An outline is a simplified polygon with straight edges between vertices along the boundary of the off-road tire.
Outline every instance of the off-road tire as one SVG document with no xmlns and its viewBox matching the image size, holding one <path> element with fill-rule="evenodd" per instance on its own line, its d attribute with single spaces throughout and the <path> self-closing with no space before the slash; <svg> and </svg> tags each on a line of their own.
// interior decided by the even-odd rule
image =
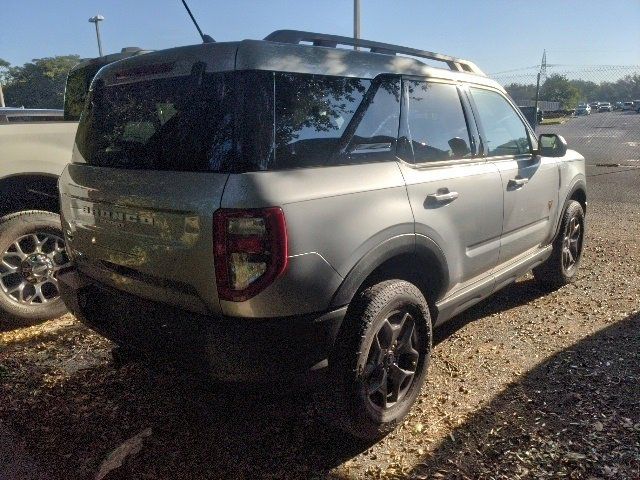
<svg viewBox="0 0 640 480">
<path fill-rule="evenodd" d="M 553 250 L 552 254 L 544 263 L 533 269 L 533 274 L 535 278 L 543 288 L 550 290 L 555 290 L 574 281 L 581 260 L 584 243 L 585 223 L 585 217 L 583 209 L 580 203 L 574 200 L 570 200 L 565 208 L 558 233 L 553 243 Z M 567 239 L 568 229 L 571 223 L 572 219 L 576 220 L 580 227 L 580 234 L 577 258 L 571 268 L 567 268 L 563 262 L 563 249 Z"/>
<path fill-rule="evenodd" d="M 369 441 L 375 441 L 390 433 L 403 419 L 409 411 L 419 394 L 426 375 L 432 343 L 432 327 L 428 304 L 420 290 L 415 285 L 403 280 L 387 280 L 367 288 L 356 296 L 349 307 L 336 343 L 334 351 L 329 360 L 329 370 L 330 382 L 324 395 L 322 407 L 327 418 L 337 427 L 356 437 Z M 414 324 L 420 341 L 418 346 L 419 358 L 412 381 L 403 398 L 383 413 L 372 411 L 366 391 L 365 380 L 363 373 L 372 344 L 387 316 L 398 309 L 408 311 L 415 320 Z"/>
<path fill-rule="evenodd" d="M 0 257 L 19 237 L 38 232 L 53 234 L 63 239 L 59 215 L 50 212 L 34 210 L 15 213 L 0 218 Z M 60 296 L 41 304 L 25 305 L 12 300 L 4 291 L 0 290 L 0 313 L 5 319 L 13 321 L 40 321 L 55 318 L 64 314 L 67 310 Z"/>
</svg>

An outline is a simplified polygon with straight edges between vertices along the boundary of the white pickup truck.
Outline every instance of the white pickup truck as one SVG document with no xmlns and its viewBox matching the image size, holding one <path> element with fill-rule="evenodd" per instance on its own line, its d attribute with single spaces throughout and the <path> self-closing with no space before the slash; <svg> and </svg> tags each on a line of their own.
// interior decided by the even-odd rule
<svg viewBox="0 0 640 480">
<path fill-rule="evenodd" d="M 0 324 L 4 315 L 23 320 L 43 320 L 61 315 L 67 310 L 59 297 L 56 273 L 68 263 L 60 225 L 57 181 L 65 166 L 70 160 L 79 118 L 91 80 L 103 65 L 147 51 L 130 46 L 119 53 L 82 61 L 69 72 L 66 85 L 64 110 L 34 110 L 11 108 L 0 108 Z"/>
</svg>

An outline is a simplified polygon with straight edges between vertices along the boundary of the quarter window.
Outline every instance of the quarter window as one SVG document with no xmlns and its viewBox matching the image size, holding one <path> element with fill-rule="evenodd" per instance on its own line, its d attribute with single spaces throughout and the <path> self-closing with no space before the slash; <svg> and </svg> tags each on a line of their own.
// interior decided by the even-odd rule
<svg viewBox="0 0 640 480">
<path fill-rule="evenodd" d="M 530 154 L 531 149 L 527 130 L 523 122 L 509 102 L 497 92 L 476 88 L 471 88 L 472 93 L 484 131 L 489 156 L 496 156 Z"/>
<path fill-rule="evenodd" d="M 404 81 L 407 98 L 406 117 L 401 137 L 400 156 L 408 160 L 417 163 L 462 159 L 472 156 L 470 137 L 460 97 L 456 85 L 413 81 Z"/>
<path fill-rule="evenodd" d="M 276 141 L 275 158 L 270 162 L 269 169 L 312 167 L 390 159 L 394 148 L 398 129 L 400 88 L 398 79 L 382 79 L 374 80 L 313 75 L 282 73 L 275 76 L 275 127 Z"/>
</svg>

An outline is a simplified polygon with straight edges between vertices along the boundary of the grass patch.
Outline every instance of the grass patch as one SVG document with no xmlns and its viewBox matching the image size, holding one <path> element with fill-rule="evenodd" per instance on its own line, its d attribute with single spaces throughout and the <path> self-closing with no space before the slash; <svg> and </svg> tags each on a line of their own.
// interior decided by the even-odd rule
<svg viewBox="0 0 640 480">
<path fill-rule="evenodd" d="M 559 118 L 546 118 L 542 120 L 541 125 L 557 125 L 565 123 L 568 117 L 561 117 Z"/>
</svg>

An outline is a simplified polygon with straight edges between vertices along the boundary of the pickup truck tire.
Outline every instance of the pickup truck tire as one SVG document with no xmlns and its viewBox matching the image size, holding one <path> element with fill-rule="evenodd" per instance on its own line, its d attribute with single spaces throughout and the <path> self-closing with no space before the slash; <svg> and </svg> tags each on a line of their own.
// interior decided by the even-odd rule
<svg viewBox="0 0 640 480">
<path fill-rule="evenodd" d="M 30 321 L 48 320 L 64 314 L 67 310 L 60 296 L 55 275 L 59 269 L 69 264 L 64 248 L 63 237 L 59 216 L 51 212 L 32 210 L 8 215 L 0 219 L 0 311 L 17 320 Z"/>
<path fill-rule="evenodd" d="M 582 256 L 585 227 L 585 218 L 583 209 L 580 203 L 574 200 L 570 200 L 565 208 L 559 231 L 553 243 L 553 253 L 544 263 L 533 269 L 534 278 L 545 288 L 551 290 L 559 288 L 573 281 L 577 272 Z"/>
<path fill-rule="evenodd" d="M 427 370 L 432 343 L 432 328 L 428 305 L 422 293 L 415 285 L 403 280 L 387 280 L 365 289 L 353 301 L 349 308 L 329 363 L 330 383 L 324 398 L 329 400 L 323 406 L 329 419 L 339 428 L 356 437 L 369 441 L 375 441 L 390 433 L 402 420 L 409 411 L 420 392 Z"/>
</svg>

